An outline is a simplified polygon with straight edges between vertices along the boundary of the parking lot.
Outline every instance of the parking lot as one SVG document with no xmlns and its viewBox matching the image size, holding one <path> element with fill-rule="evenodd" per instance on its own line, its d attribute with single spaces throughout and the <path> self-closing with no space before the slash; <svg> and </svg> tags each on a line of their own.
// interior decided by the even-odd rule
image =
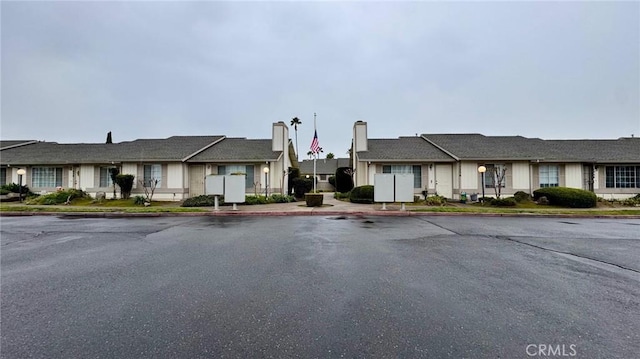
<svg viewBox="0 0 640 359">
<path fill-rule="evenodd" d="M 37 217 L 1 217 L 1 357 L 5 358 L 133 357 L 138 358 L 287 357 L 390 357 L 521 358 L 564 355 L 582 358 L 631 358 L 640 350 L 640 219 L 515 218 L 446 216 L 396 217 L 356 216 L 263 217 L 182 217 L 100 219 Z"/>
</svg>

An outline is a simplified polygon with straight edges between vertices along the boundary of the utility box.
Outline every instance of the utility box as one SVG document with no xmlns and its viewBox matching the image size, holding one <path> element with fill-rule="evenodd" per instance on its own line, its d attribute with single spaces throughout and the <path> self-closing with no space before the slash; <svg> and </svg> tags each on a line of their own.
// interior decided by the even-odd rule
<svg viewBox="0 0 640 359">
<path fill-rule="evenodd" d="M 209 175 L 205 177 L 205 195 L 224 195 L 224 175 Z"/>
<path fill-rule="evenodd" d="M 414 174 L 395 174 L 395 202 L 407 202 L 411 203 L 414 202 Z"/>
<path fill-rule="evenodd" d="M 374 174 L 374 202 L 386 202 L 391 203 L 395 202 L 395 198 L 394 193 L 395 189 L 394 178 L 395 178 L 394 174 Z"/>
<path fill-rule="evenodd" d="M 245 190 L 246 192 L 245 183 L 245 175 L 224 175 L 224 201 L 227 203 L 244 203 L 246 199 L 245 198 Z"/>
</svg>

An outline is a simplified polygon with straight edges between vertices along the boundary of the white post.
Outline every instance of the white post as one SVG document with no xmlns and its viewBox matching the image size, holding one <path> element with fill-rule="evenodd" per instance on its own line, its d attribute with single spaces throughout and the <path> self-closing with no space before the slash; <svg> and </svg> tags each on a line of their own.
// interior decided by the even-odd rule
<svg viewBox="0 0 640 359">
<path fill-rule="evenodd" d="M 316 193 L 316 168 L 317 152 L 314 156 L 314 164 L 313 181 L 313 193 Z"/>
<path fill-rule="evenodd" d="M 219 211 L 219 197 L 217 194 L 214 198 L 214 209 L 215 211 Z"/>
</svg>

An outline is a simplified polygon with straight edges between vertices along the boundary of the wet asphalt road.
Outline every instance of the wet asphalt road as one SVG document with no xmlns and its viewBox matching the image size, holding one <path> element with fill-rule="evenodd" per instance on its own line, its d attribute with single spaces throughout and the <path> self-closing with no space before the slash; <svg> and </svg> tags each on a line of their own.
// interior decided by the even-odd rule
<svg viewBox="0 0 640 359">
<path fill-rule="evenodd" d="M 549 357 L 606 358 L 633 358 L 640 352 L 640 220 L 599 219 L 440 217 L 274 217 L 264 218 L 212 217 L 137 219 L 65 219 L 50 217 L 1 217 L 1 358 L 110 358 L 333 357 L 518 358 Z"/>
</svg>

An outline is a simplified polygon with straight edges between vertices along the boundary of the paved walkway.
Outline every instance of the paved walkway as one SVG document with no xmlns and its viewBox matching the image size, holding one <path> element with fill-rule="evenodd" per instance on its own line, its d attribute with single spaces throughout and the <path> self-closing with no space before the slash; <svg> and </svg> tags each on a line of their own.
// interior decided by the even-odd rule
<svg viewBox="0 0 640 359">
<path fill-rule="evenodd" d="M 221 206 L 219 211 L 213 213 L 216 215 L 261 215 L 265 216 L 300 215 L 328 215 L 351 214 L 372 214 L 376 212 L 383 212 L 388 215 L 406 215 L 410 212 L 404 211 L 400 211 L 400 205 L 386 207 L 390 210 L 384 211 L 380 210 L 381 204 L 356 204 L 346 201 L 339 201 L 334 198 L 334 193 L 323 193 L 323 207 L 307 207 L 304 201 L 288 203 L 281 203 L 262 205 L 237 205 L 238 209 L 234 211 L 231 206 Z"/>
</svg>

